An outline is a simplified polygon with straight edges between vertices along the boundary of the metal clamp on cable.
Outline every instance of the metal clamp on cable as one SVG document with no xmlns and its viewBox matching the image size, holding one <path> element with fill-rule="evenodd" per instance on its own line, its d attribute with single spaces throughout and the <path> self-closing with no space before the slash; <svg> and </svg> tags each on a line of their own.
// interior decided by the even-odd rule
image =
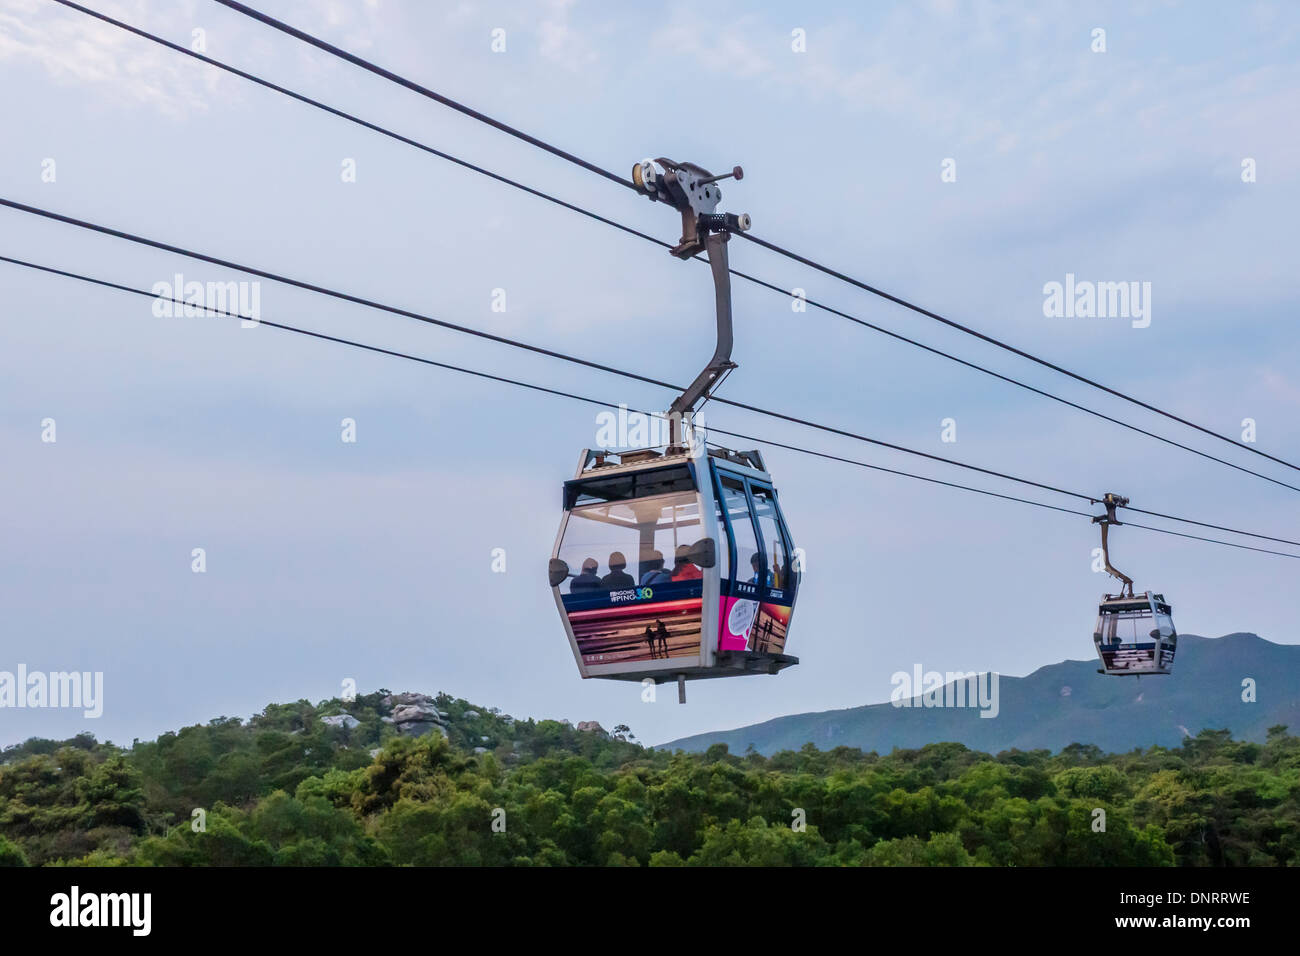
<svg viewBox="0 0 1300 956">
<path fill-rule="evenodd" d="M 701 214 L 698 218 L 698 225 L 701 230 L 723 232 L 748 232 L 752 224 L 750 216 L 746 214 L 734 214 L 730 213 L 722 214 L 712 213 L 714 214 Z"/>
<path fill-rule="evenodd" d="M 743 179 L 743 169 L 736 165 L 730 173 L 715 175 L 697 164 L 677 162 L 662 157 L 652 160 L 647 158 L 633 167 L 632 180 L 636 189 L 652 200 L 667 203 L 680 211 L 682 218 L 682 237 L 671 253 L 685 260 L 703 251 L 709 232 L 727 233 L 747 231 L 752 223 L 748 214 L 720 214 L 715 211 L 723 195 L 716 182 L 728 178 Z"/>
</svg>

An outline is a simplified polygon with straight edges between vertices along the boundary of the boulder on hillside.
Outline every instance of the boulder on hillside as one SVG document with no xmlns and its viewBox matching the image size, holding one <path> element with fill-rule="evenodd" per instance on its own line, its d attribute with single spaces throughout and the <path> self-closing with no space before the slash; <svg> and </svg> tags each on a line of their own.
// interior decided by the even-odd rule
<svg viewBox="0 0 1300 956">
<path fill-rule="evenodd" d="M 396 725 L 399 732 L 407 736 L 418 737 L 436 731 L 444 737 L 449 737 L 448 729 L 442 724 L 429 721 L 411 721 L 402 723 Z"/>
<path fill-rule="evenodd" d="M 415 692 L 405 692 L 397 694 L 390 694 L 382 698 L 380 702 L 383 707 L 389 709 L 407 705 L 418 705 L 436 707 L 436 700 L 434 696 Z"/>
<path fill-rule="evenodd" d="M 399 732 L 408 736 L 421 736 L 436 730 L 445 737 L 449 736 L 447 728 L 447 715 L 436 707 L 434 699 L 428 695 L 411 692 L 387 695 L 381 702 L 385 707 L 391 707 L 391 714 L 381 719 L 388 723 L 392 723 Z"/>
<path fill-rule="evenodd" d="M 424 720 L 441 723 L 443 719 L 439 711 L 431 705 L 414 703 L 399 706 L 394 709 L 391 715 L 395 723 L 399 724 Z"/>
<path fill-rule="evenodd" d="M 580 721 L 576 729 L 581 732 L 586 732 L 597 733 L 607 736 L 607 733 L 601 725 L 596 721 Z"/>
</svg>

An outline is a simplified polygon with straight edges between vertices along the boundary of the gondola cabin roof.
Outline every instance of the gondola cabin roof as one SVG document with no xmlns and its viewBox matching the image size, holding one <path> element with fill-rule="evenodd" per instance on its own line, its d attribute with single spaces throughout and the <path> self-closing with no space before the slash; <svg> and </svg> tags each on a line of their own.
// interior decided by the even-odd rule
<svg viewBox="0 0 1300 956">
<path fill-rule="evenodd" d="M 684 448 L 675 449 L 638 449 L 623 451 L 610 451 L 599 449 L 587 449 L 577 475 L 569 483 L 593 477 L 623 474 L 686 464 L 699 461 L 701 457 Z M 771 481 L 759 450 L 739 451 L 718 447 L 711 447 L 707 449 L 708 457 L 724 463 L 737 471 Z"/>
<path fill-rule="evenodd" d="M 1153 594 L 1149 591 L 1132 597 L 1124 595 L 1105 595 L 1099 606 L 1099 611 L 1105 613 L 1121 613 L 1127 611 L 1150 611 L 1154 602 L 1156 610 L 1167 614 L 1171 612 L 1171 607 L 1166 603 L 1162 594 Z"/>
<path fill-rule="evenodd" d="M 598 450 L 588 450 L 585 455 L 585 460 L 579 471 L 577 478 L 584 478 L 599 475 L 612 475 L 680 464 L 685 464 L 693 460 L 691 455 L 686 449 L 670 454 L 654 449 L 637 449 L 621 452 Z"/>
</svg>

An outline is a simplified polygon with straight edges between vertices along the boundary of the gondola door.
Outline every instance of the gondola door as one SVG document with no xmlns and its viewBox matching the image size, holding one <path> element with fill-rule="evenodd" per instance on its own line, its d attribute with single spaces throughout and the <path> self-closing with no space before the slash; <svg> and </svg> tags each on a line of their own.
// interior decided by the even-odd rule
<svg viewBox="0 0 1300 956">
<path fill-rule="evenodd" d="M 722 655 L 750 650 L 753 625 L 758 615 L 760 593 L 756 583 L 748 579 L 747 570 L 754 558 L 762 556 L 744 476 L 727 470 L 716 469 L 716 491 L 719 523 L 726 523 L 727 560 L 720 576 L 719 619 L 717 651 Z"/>
<path fill-rule="evenodd" d="M 751 631 L 750 650 L 763 654 L 784 654 L 799 574 L 796 569 L 793 547 L 780 512 L 775 491 L 771 485 L 750 479 L 747 483 L 751 502 L 751 511 L 758 527 L 761 560 L 750 568 L 759 587 L 759 610 Z"/>
<path fill-rule="evenodd" d="M 718 647 L 719 653 L 784 654 L 799 573 L 795 568 L 793 549 L 771 483 L 723 469 L 716 469 L 715 484 L 720 534 L 725 526 L 726 542 L 719 555 L 726 554 L 725 566 L 721 560 Z"/>
</svg>

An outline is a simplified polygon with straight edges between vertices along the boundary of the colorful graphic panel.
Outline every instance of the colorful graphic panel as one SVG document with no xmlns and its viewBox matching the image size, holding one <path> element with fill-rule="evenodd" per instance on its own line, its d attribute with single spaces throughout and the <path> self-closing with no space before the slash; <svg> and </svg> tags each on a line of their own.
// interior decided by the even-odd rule
<svg viewBox="0 0 1300 956">
<path fill-rule="evenodd" d="M 567 615 L 584 662 L 589 665 L 633 663 L 699 655 L 702 612 L 701 586 L 696 582 L 692 584 L 675 584 L 654 589 L 640 588 L 578 598 L 566 596 L 564 600 Z"/>
<path fill-rule="evenodd" d="M 760 605 L 757 617 L 751 630 L 751 640 L 749 649 L 764 653 L 783 653 L 793 608 L 788 606 L 765 602 Z"/>
<path fill-rule="evenodd" d="M 1156 644 L 1116 644 L 1114 645 L 1101 645 L 1100 652 L 1104 667 L 1108 670 L 1128 671 L 1137 673 L 1167 668 L 1173 664 L 1174 648 L 1170 647 L 1160 652 L 1158 664 Z"/>
<path fill-rule="evenodd" d="M 765 653 L 784 653 L 792 612 L 792 606 L 760 600 L 758 589 L 746 582 L 733 585 L 739 593 L 737 596 L 723 595 L 720 600 L 718 651 L 755 651 Z M 731 587 L 724 581 L 724 589 Z"/>
<path fill-rule="evenodd" d="M 753 599 L 724 596 L 720 599 L 719 634 L 718 651 L 745 650 L 749 647 L 750 634 L 759 609 L 759 603 Z"/>
</svg>

